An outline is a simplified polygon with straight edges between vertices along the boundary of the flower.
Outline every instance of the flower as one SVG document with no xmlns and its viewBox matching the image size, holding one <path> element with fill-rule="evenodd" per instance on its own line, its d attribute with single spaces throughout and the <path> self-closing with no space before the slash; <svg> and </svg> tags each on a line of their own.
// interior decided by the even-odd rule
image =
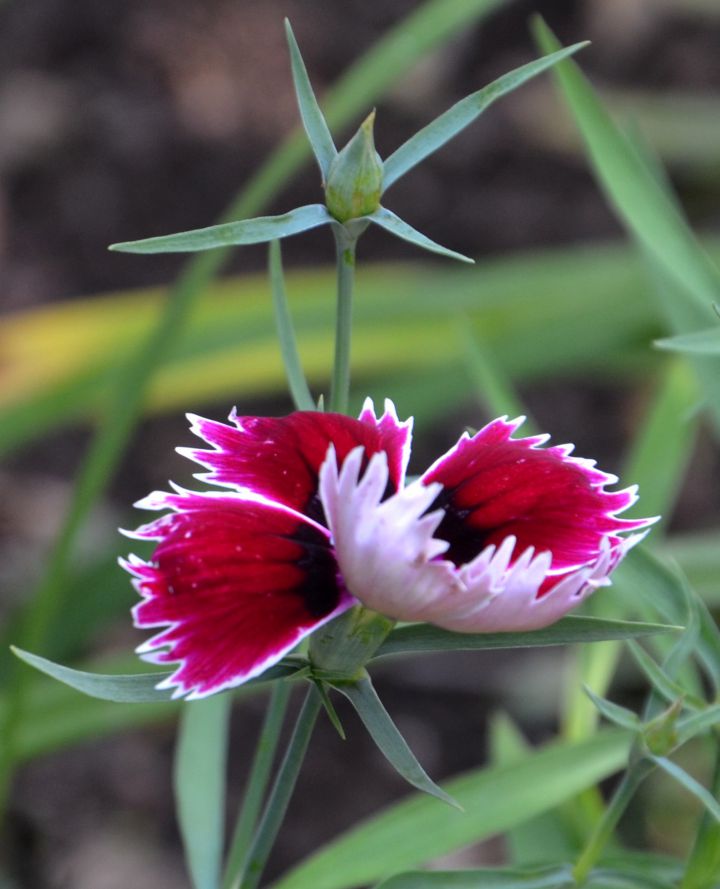
<svg viewBox="0 0 720 889">
<path fill-rule="evenodd" d="M 180 664 L 161 686 L 195 699 L 241 684 L 276 663 L 303 638 L 358 602 L 395 620 L 428 622 L 458 632 L 517 631 L 536 629 L 556 621 L 600 586 L 653 520 L 618 517 L 637 500 L 635 488 L 607 491 L 618 479 L 597 469 L 593 461 L 571 457 L 572 445 L 545 446 L 548 436 L 513 438 L 523 419 L 498 418 L 472 436 L 466 434 L 418 479 L 405 485 L 412 422 L 400 422 L 390 401 L 379 419 L 368 399 L 358 419 L 331 413 L 299 411 L 281 419 L 230 415 L 230 425 L 190 415 L 192 429 L 211 449 L 178 449 L 207 470 L 196 477 L 228 490 L 155 492 L 137 504 L 140 508 L 170 511 L 129 535 L 158 542 L 150 562 L 131 556 L 124 562 L 142 599 L 133 612 L 138 628 L 164 628 L 137 650 L 151 662 Z"/>
</svg>

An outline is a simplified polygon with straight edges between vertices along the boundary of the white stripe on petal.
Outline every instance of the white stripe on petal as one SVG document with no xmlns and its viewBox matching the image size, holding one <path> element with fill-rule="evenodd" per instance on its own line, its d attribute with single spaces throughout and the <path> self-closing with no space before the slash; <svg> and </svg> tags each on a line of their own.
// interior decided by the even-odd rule
<svg viewBox="0 0 720 889">
<path fill-rule="evenodd" d="M 447 549 L 447 543 L 432 537 L 444 514 L 440 511 L 426 514 L 438 493 L 439 486 L 412 484 L 383 501 L 388 479 L 387 457 L 384 453 L 373 455 L 363 475 L 359 478 L 364 455 L 362 447 L 355 449 L 347 456 L 339 473 L 335 453 L 331 447 L 320 471 L 320 495 L 332 536 L 338 564 L 347 590 L 365 605 L 395 619 L 410 621 L 429 620 L 436 610 L 442 611 L 447 607 L 446 600 L 463 592 L 463 586 L 452 563 L 437 558 Z"/>
</svg>

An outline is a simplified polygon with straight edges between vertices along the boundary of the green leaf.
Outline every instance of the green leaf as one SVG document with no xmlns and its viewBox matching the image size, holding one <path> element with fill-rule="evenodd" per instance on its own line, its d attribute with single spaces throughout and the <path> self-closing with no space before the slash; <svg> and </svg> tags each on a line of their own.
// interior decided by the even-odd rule
<svg viewBox="0 0 720 889">
<path fill-rule="evenodd" d="M 720 328 L 715 327 L 710 329 L 702 330 L 691 333 L 655 340 L 654 344 L 657 348 L 669 351 L 703 355 L 720 355 Z"/>
<path fill-rule="evenodd" d="M 406 173 L 453 138 L 470 124 L 496 100 L 509 93 L 558 62 L 589 44 L 585 41 L 563 49 L 553 54 L 533 61 L 502 76 L 483 88 L 462 99 L 413 136 L 388 157 L 384 163 L 383 180 L 385 190 Z"/>
<path fill-rule="evenodd" d="M 649 654 L 638 644 L 629 639 L 628 645 L 635 660 L 650 684 L 658 694 L 671 704 L 679 698 L 683 698 L 688 706 L 696 707 L 705 705 L 703 701 L 689 694 L 685 688 L 669 676 L 661 666 L 657 664 Z"/>
<path fill-rule="evenodd" d="M 648 611 L 661 614 L 664 619 L 676 623 L 682 623 L 687 619 L 688 593 L 684 579 L 678 569 L 672 570 L 644 546 L 633 548 L 613 575 L 614 584 L 635 602 L 639 598 L 643 601 Z M 720 631 L 704 603 L 693 597 L 694 606 L 697 610 L 700 625 L 697 652 L 716 688 L 720 690 Z M 685 645 L 687 640 L 683 637 L 680 641 Z"/>
<path fill-rule="evenodd" d="M 351 683 L 339 683 L 335 686 L 352 704 L 369 733 L 382 753 L 397 772 L 412 786 L 457 808 L 462 808 L 454 799 L 431 780 L 417 761 L 407 744 L 385 709 L 368 677 Z"/>
<path fill-rule="evenodd" d="M 382 206 L 366 218 L 396 236 L 428 251 L 468 263 L 474 263 L 474 260 L 440 245 L 415 229 L 395 214 Z"/>
<path fill-rule="evenodd" d="M 286 17 L 285 28 L 290 54 L 292 73 L 296 96 L 303 125 L 318 163 L 324 182 L 326 179 L 329 166 L 336 155 L 337 151 L 326 121 L 320 109 L 310 82 L 305 65 L 289 21 Z"/>
<path fill-rule="evenodd" d="M 573 860 L 578 853 L 575 823 L 568 823 L 561 806 L 557 810 L 545 812 L 518 825 L 506 832 L 505 839 L 511 863 L 517 867 L 546 864 Z M 533 754 L 532 749 L 515 723 L 504 713 L 493 715 L 489 724 L 490 761 L 496 766 L 512 765 Z"/>
<path fill-rule="evenodd" d="M 229 719 L 232 697 L 228 695 L 216 695 L 205 700 L 186 703 L 182 709 L 174 769 L 174 784 L 178 819 L 188 868 L 195 889 L 219 889 L 224 836 L 225 793 Z"/>
<path fill-rule="evenodd" d="M 275 317 L 280 348 L 290 391 L 295 407 L 299 410 L 312 411 L 316 409 L 315 403 L 306 381 L 302 368 L 298 351 L 294 328 L 288 305 L 285 286 L 280 241 L 274 240 L 270 242 L 269 255 L 269 271 Z"/>
<path fill-rule="evenodd" d="M 678 720 L 677 725 L 677 736 L 679 744 L 683 744 L 695 736 L 706 731 L 720 723 L 720 704 L 715 704 L 705 708 L 701 711 L 687 716 Z"/>
<path fill-rule="evenodd" d="M 570 616 L 542 629 L 524 632 L 472 634 L 457 633 L 427 624 L 408 625 L 393 630 L 377 651 L 374 657 L 380 657 L 404 653 L 449 650 L 478 650 L 535 647 L 559 645 L 582 642 L 597 642 L 618 639 L 625 639 L 676 631 L 682 627 L 661 624 Z"/>
<path fill-rule="evenodd" d="M 600 713 L 607 719 L 616 725 L 627 730 L 636 732 L 641 728 L 641 724 L 640 720 L 636 714 L 629 710 L 595 694 L 589 687 L 585 686 L 584 689 L 585 693 L 590 699 Z"/>
<path fill-rule="evenodd" d="M 657 515 L 669 520 L 696 439 L 699 419 L 694 409 L 700 398 L 699 388 L 690 368 L 682 360 L 673 360 L 663 371 L 641 427 L 632 444 L 631 450 L 621 477 L 639 486 L 639 501 L 625 513 L 626 517 Z M 652 533 L 654 540 L 660 529 L 656 525 Z"/>
<path fill-rule="evenodd" d="M 322 204 L 314 204 L 297 208 L 285 214 L 247 219 L 169 235 L 113 244 L 109 249 L 113 251 L 146 254 L 202 251 L 217 248 L 262 243 L 297 234 L 332 222 L 332 218 Z"/>
<path fill-rule="evenodd" d="M 523 760 L 506 766 L 480 769 L 448 782 L 445 789 L 465 808 L 464 814 L 441 806 L 431 799 L 415 795 L 381 812 L 369 820 L 343 834 L 299 864 L 275 884 L 272 889 L 345 889 L 366 884 L 418 866 L 427 861 L 506 830 L 555 806 L 622 767 L 627 758 L 630 739 L 625 731 L 601 731 L 583 742 L 551 744 Z"/>
<path fill-rule="evenodd" d="M 559 889 L 575 886 L 570 866 L 530 870 L 500 869 L 490 868 L 462 871 L 417 871 L 399 874 L 379 884 L 375 889 Z"/>
<path fill-rule="evenodd" d="M 675 763 L 663 756 L 649 756 L 651 760 L 684 787 L 690 793 L 698 799 L 709 813 L 716 821 L 720 822 L 720 804 L 707 789 Z"/>
<path fill-rule="evenodd" d="M 171 701 L 173 693 L 170 689 L 157 689 L 158 684 L 171 676 L 173 672 L 162 672 L 122 675 L 106 675 L 81 671 L 60 665 L 42 657 L 12 646 L 14 654 L 29 665 L 55 679 L 89 696 L 107 701 L 131 703 Z M 268 670 L 256 679 L 249 681 L 246 685 L 289 677 L 297 672 L 297 667 L 278 664 Z"/>
<path fill-rule="evenodd" d="M 669 276 L 690 289 L 688 297 L 701 314 L 710 317 L 710 306 L 720 292 L 718 274 L 654 174 L 643 161 L 622 132 L 614 123 L 578 67 L 572 61 L 566 60 L 555 67 L 554 73 L 586 143 L 589 154 L 601 183 L 624 221 L 645 247 L 658 261 Z M 558 41 L 539 17 L 534 20 L 534 31 L 537 40 L 544 53 L 558 50 Z"/>
</svg>

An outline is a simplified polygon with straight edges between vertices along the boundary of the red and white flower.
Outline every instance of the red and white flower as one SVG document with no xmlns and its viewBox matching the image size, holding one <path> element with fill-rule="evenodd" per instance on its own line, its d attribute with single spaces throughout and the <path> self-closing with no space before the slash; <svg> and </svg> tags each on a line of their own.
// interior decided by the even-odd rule
<svg viewBox="0 0 720 889">
<path fill-rule="evenodd" d="M 137 649 L 149 661 L 180 664 L 163 685 L 193 699 L 241 684 L 276 663 L 303 638 L 357 602 L 399 621 L 424 621 L 458 632 L 513 631 L 536 629 L 556 621 L 600 586 L 609 584 L 608 576 L 651 520 L 618 517 L 637 500 L 635 489 L 606 491 L 618 479 L 597 469 L 593 461 L 571 457 L 572 445 L 543 447 L 548 436 L 512 438 L 522 420 L 496 419 L 473 436 L 465 435 L 418 479 L 405 486 L 412 423 L 399 421 L 390 401 L 379 419 L 368 400 L 358 420 L 334 413 L 297 412 L 283 418 L 230 416 L 230 425 L 192 416 L 192 429 L 211 449 L 179 449 L 207 470 L 197 477 L 227 490 L 155 492 L 137 504 L 141 508 L 170 511 L 130 535 L 159 542 L 150 562 L 131 556 L 123 562 L 143 600 L 133 609 L 137 627 L 164 628 Z"/>
</svg>

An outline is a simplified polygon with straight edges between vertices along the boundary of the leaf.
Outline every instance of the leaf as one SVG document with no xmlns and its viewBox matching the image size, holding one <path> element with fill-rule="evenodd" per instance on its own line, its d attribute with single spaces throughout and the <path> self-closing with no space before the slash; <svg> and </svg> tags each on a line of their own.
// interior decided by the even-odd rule
<svg viewBox="0 0 720 889">
<path fill-rule="evenodd" d="M 589 44 L 585 41 L 563 49 L 551 55 L 540 58 L 503 75 L 488 85 L 464 98 L 415 134 L 386 159 L 383 170 L 384 191 L 406 173 L 453 138 L 470 124 L 496 100 L 509 93 L 558 62 Z"/>
<path fill-rule="evenodd" d="M 678 569 L 672 570 L 644 546 L 633 548 L 613 575 L 614 584 L 621 588 L 632 599 L 642 598 L 647 608 L 662 615 L 665 620 L 680 623 L 687 619 L 687 592 L 684 580 Z M 697 653 L 711 678 L 716 689 L 720 690 L 720 631 L 704 603 L 693 597 L 694 606 L 697 610 L 700 626 Z"/>
<path fill-rule="evenodd" d="M 632 640 L 628 640 L 628 646 L 636 662 L 655 691 L 664 698 L 666 702 L 672 704 L 679 698 L 683 698 L 686 704 L 693 707 L 704 706 L 704 701 L 688 694 L 687 690 L 669 676 L 661 666 L 657 664 L 643 648 Z"/>
<path fill-rule="evenodd" d="M 474 263 L 474 260 L 440 245 L 415 229 L 391 211 L 383 207 L 381 207 L 365 218 L 378 225 L 398 237 L 424 249 L 441 255 L 468 263 Z"/>
<path fill-rule="evenodd" d="M 599 179 L 623 220 L 651 254 L 655 257 L 669 276 L 689 288 L 687 298 L 700 314 L 710 317 L 710 305 L 718 296 L 720 284 L 717 272 L 658 181 L 618 127 L 614 123 L 579 68 L 572 61 L 566 60 L 555 66 L 554 73 L 586 143 L 587 149 Z M 547 25 L 538 17 L 534 21 L 534 32 L 538 43 L 544 52 L 557 51 L 559 44 Z"/>
<path fill-rule="evenodd" d="M 585 686 L 584 689 L 585 693 L 602 715 L 617 726 L 636 732 L 641 728 L 641 723 L 636 714 L 629 710 L 595 694 L 589 687 Z"/>
<path fill-rule="evenodd" d="M 695 443 L 699 422 L 697 412 L 693 410 L 700 398 L 699 388 L 690 368 L 682 360 L 673 360 L 663 371 L 641 427 L 633 442 L 621 477 L 639 486 L 640 500 L 624 514 L 626 517 L 660 515 L 669 520 Z M 659 533 L 657 525 L 653 530 L 653 539 Z"/>
<path fill-rule="evenodd" d="M 695 736 L 706 731 L 720 723 L 720 704 L 714 704 L 698 712 L 687 716 L 678 720 L 677 725 L 677 736 L 679 744 L 683 744 Z"/>
<path fill-rule="evenodd" d="M 229 720 L 232 697 L 228 695 L 217 695 L 204 700 L 185 703 L 182 709 L 174 769 L 174 783 L 177 813 L 188 869 L 191 875 L 194 889 L 219 889 L 224 836 L 225 792 Z"/>
<path fill-rule="evenodd" d="M 326 181 L 329 165 L 338 154 L 326 121 L 320 109 L 310 82 L 305 65 L 289 21 L 286 17 L 285 28 L 290 54 L 292 73 L 297 101 L 304 128 L 319 165 L 323 180 Z"/>
<path fill-rule="evenodd" d="M 280 241 L 274 240 L 270 242 L 269 255 L 269 271 L 275 317 L 279 343 L 289 388 L 295 407 L 299 410 L 314 411 L 316 407 L 303 372 L 298 352 L 294 328 L 288 305 L 285 287 Z"/>
<path fill-rule="evenodd" d="M 397 772 L 412 786 L 457 808 L 462 808 L 453 798 L 434 783 L 423 770 L 382 704 L 369 678 L 350 683 L 339 683 L 335 686 L 352 704 L 369 733 L 382 753 Z"/>
<path fill-rule="evenodd" d="M 487 868 L 463 871 L 417 871 L 399 874 L 379 884 L 375 889 L 560 889 L 575 886 L 574 880 L 569 866 L 524 870 Z"/>
<path fill-rule="evenodd" d="M 89 696 L 107 701 L 131 703 L 170 701 L 174 692 L 167 689 L 158 689 L 157 685 L 172 675 L 172 672 L 160 672 L 124 675 L 106 675 L 81 671 L 60 665 L 42 657 L 12 646 L 14 654 L 29 665 L 51 677 Z M 297 672 L 297 667 L 278 664 L 265 672 L 255 680 L 250 680 L 246 685 L 289 677 Z"/>
<path fill-rule="evenodd" d="M 679 766 L 666 757 L 660 756 L 649 756 L 652 761 L 672 777 L 701 802 L 705 808 L 716 821 L 720 822 L 720 804 L 710 792 Z"/>
<path fill-rule="evenodd" d="M 409 652 L 419 652 L 449 650 L 478 650 L 535 647 L 559 645 L 582 642 L 596 642 L 617 639 L 624 639 L 675 631 L 682 628 L 677 626 L 574 616 L 570 616 L 542 629 L 524 632 L 473 634 L 456 633 L 428 624 L 409 625 L 393 630 L 375 654 L 375 658 Z"/>
<path fill-rule="evenodd" d="M 546 746 L 525 759 L 506 766 L 480 769 L 448 782 L 445 789 L 466 809 L 463 814 L 438 805 L 434 800 L 416 795 L 388 808 L 338 837 L 303 861 L 273 885 L 273 889 L 345 889 L 373 882 L 504 831 L 555 806 L 622 767 L 628 755 L 630 739 L 628 734 L 617 730 L 599 731 L 595 736 L 579 743 L 557 743 Z"/>
<path fill-rule="evenodd" d="M 297 234 L 333 221 L 323 204 L 314 204 L 297 208 L 285 214 L 247 219 L 169 235 L 113 244 L 108 248 L 113 251 L 143 254 L 202 251 L 217 248 L 261 243 Z"/>
<path fill-rule="evenodd" d="M 714 326 L 713 328 L 667 338 L 662 338 L 654 341 L 654 345 L 659 349 L 684 353 L 704 355 L 720 355 L 720 328 Z"/>
</svg>

